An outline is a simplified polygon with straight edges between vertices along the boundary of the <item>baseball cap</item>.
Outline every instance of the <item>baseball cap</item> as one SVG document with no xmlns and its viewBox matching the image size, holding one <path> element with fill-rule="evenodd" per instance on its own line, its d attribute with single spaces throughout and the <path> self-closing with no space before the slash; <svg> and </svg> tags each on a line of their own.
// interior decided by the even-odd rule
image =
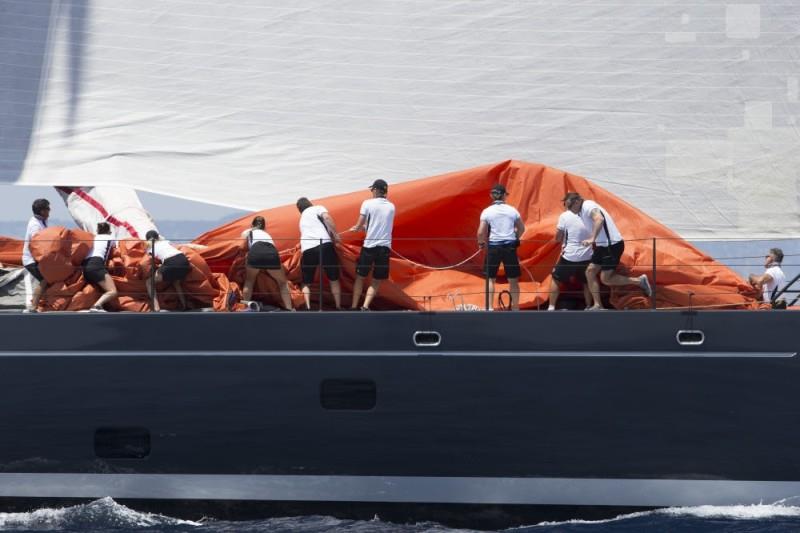
<svg viewBox="0 0 800 533">
<path fill-rule="evenodd" d="M 491 192 L 493 194 L 503 194 L 503 195 L 507 194 L 507 191 L 505 187 L 501 184 L 497 184 L 492 187 Z"/>
<path fill-rule="evenodd" d="M 387 191 L 388 189 L 388 185 L 386 181 L 382 179 L 376 179 L 369 188 L 371 190 L 375 189 L 383 191 Z"/>
</svg>

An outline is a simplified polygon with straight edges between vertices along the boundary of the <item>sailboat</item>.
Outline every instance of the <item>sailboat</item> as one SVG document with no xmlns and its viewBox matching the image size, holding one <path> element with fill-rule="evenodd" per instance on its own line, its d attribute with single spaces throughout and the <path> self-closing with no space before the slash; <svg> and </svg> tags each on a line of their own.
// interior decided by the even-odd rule
<svg viewBox="0 0 800 533">
<path fill-rule="evenodd" d="M 2 501 L 29 504 L 107 496 L 144 508 L 160 506 L 187 515 L 243 509 L 260 513 L 314 512 L 495 527 L 526 522 L 537 516 L 589 517 L 671 505 L 736 504 L 781 501 L 800 494 L 800 471 L 793 466 L 798 364 L 795 312 L 711 309 L 677 297 L 671 310 L 636 304 L 621 312 L 448 312 L 431 304 L 371 313 L 0 313 L 2 392 L 0 494 Z M 797 237 L 797 76 L 796 30 L 788 23 L 800 8 L 789 4 L 621 5 L 446 3 L 435 6 L 355 0 L 334 6 L 316 0 L 301 6 L 144 0 L 132 8 L 108 1 L 7 2 L 1 24 L 0 115 L 5 116 L 0 181 L 22 185 L 125 186 L 258 211 L 293 203 L 298 196 L 332 199 L 384 177 L 401 197 L 410 178 L 439 176 L 438 186 L 426 192 L 455 203 L 453 169 L 482 168 L 457 183 L 472 194 L 488 182 L 545 169 L 567 169 L 559 176 L 590 176 L 585 195 L 607 191 L 685 239 Z M 551 208 L 531 197 L 519 197 L 533 218 Z M 548 183 L 523 180 L 518 190 L 547 191 Z M 644 251 L 633 257 L 634 268 L 653 268 Z M 711 259 L 697 253 L 703 267 L 716 268 Z M 548 167 L 520 164 L 519 160 L 544 161 Z M 663 278 L 655 296 L 670 294 Z"/>
</svg>

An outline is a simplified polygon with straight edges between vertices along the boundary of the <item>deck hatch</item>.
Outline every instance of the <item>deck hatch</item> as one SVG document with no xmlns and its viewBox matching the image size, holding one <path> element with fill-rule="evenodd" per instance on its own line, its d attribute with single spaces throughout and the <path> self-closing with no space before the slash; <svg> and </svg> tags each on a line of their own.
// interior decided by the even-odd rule
<svg viewBox="0 0 800 533">
<path fill-rule="evenodd" d="M 149 429 L 139 427 L 100 427 L 95 430 L 94 439 L 94 449 L 96 457 L 108 459 L 141 459 L 147 457 L 151 450 L 151 441 Z"/>
<path fill-rule="evenodd" d="M 322 408 L 334 410 L 371 410 L 376 406 L 377 390 L 375 382 L 367 379 L 325 379 L 320 386 L 320 400 Z"/>
</svg>

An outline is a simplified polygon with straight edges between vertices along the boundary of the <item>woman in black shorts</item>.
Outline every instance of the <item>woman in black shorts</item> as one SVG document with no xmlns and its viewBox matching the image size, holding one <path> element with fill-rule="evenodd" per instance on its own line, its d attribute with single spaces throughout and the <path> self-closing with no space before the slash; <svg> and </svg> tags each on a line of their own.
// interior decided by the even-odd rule
<svg viewBox="0 0 800 533">
<path fill-rule="evenodd" d="M 88 257 L 82 262 L 84 278 L 87 282 L 99 287 L 103 293 L 94 305 L 89 309 L 93 312 L 105 312 L 104 305 L 111 300 L 117 297 L 118 293 L 114 282 L 106 268 L 107 261 L 114 246 L 114 242 L 111 233 L 110 226 L 106 221 L 97 224 L 97 233 L 94 239 L 93 246 Z"/>
<path fill-rule="evenodd" d="M 161 266 L 157 269 L 153 278 L 148 277 L 146 281 L 147 291 L 153 305 L 153 310 L 157 312 L 161 310 L 158 300 L 155 294 L 155 283 L 165 282 L 170 283 L 175 287 L 182 309 L 187 309 L 187 302 L 181 284 L 191 270 L 191 265 L 187 257 L 166 240 L 161 239 L 157 231 L 149 230 L 145 237 L 148 242 L 148 252 L 161 262 Z"/>
<path fill-rule="evenodd" d="M 283 270 L 279 255 L 272 238 L 265 230 L 265 218 L 257 215 L 253 220 L 250 229 L 243 231 L 242 236 L 247 246 L 246 275 L 243 291 L 243 300 L 249 302 L 252 298 L 253 288 L 257 277 L 260 271 L 264 270 L 278 283 L 281 299 L 286 310 L 294 310 L 290 296 L 287 277 Z"/>
</svg>

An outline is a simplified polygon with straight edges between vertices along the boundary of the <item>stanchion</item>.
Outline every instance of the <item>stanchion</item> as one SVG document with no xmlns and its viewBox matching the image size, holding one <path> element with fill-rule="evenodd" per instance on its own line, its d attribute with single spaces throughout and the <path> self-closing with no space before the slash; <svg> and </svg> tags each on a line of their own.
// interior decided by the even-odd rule
<svg viewBox="0 0 800 533">
<path fill-rule="evenodd" d="M 651 304 L 651 308 L 656 311 L 657 307 L 656 298 L 657 284 L 657 280 L 656 275 L 657 271 L 656 256 L 657 256 L 656 249 L 656 238 L 653 238 L 652 255 L 652 273 Z"/>
<path fill-rule="evenodd" d="M 323 239 L 319 239 L 319 266 L 318 270 L 319 280 L 319 309 L 320 313 L 323 309 L 323 248 L 322 250 Z"/>
</svg>

